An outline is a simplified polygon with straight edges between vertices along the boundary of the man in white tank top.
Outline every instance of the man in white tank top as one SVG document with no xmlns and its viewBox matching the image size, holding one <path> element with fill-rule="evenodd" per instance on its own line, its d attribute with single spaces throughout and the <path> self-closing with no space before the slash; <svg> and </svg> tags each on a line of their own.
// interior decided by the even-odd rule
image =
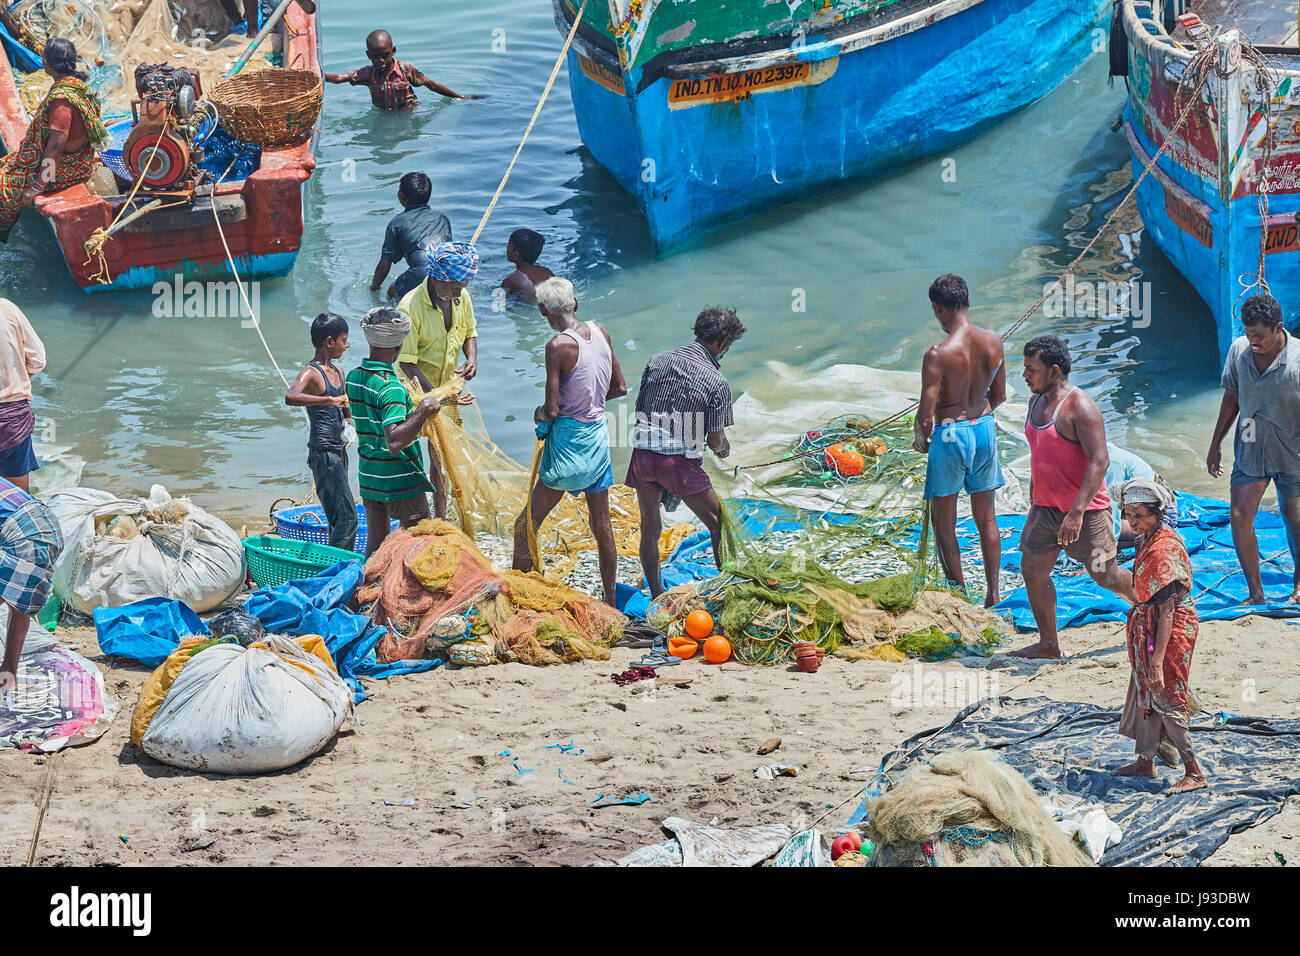
<svg viewBox="0 0 1300 956">
<path fill-rule="evenodd" d="M 628 393 L 608 332 L 598 322 L 580 322 L 576 317 L 578 304 L 570 281 L 554 277 L 536 287 L 539 310 L 557 334 L 547 343 L 545 402 L 534 411 L 538 438 L 546 441 L 530 505 L 533 533 L 566 493 L 585 495 L 592 530 L 596 540 L 605 601 L 614 606 L 617 557 L 609 512 L 608 493 L 613 481 L 604 403 Z M 514 569 L 532 571 L 536 560 L 530 551 L 526 510 L 515 523 Z"/>
</svg>

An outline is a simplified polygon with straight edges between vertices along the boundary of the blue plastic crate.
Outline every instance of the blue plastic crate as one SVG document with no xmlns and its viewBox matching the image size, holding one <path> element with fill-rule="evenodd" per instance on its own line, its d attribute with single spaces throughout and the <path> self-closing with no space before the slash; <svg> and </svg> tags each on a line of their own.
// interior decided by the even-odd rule
<svg viewBox="0 0 1300 956">
<path fill-rule="evenodd" d="M 322 506 L 316 505 L 287 508 L 275 511 L 272 516 L 278 532 L 282 537 L 327 545 L 328 527 Z M 356 553 L 365 555 L 367 536 L 366 520 L 363 505 L 359 500 L 356 504 L 358 519 L 357 536 L 352 550 Z M 397 530 L 401 524 L 394 519 L 391 523 L 391 530 Z"/>
</svg>

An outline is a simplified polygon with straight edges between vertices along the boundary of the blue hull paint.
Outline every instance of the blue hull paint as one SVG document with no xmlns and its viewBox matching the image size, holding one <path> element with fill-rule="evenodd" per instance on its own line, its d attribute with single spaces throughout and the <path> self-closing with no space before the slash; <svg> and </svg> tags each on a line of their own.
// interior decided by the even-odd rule
<svg viewBox="0 0 1300 956">
<path fill-rule="evenodd" d="M 1253 85 L 1253 77 L 1238 70 L 1209 83 L 1217 109 L 1195 111 L 1187 126 L 1210 131 L 1218 156 L 1198 155 L 1210 167 L 1198 173 L 1185 158 L 1196 154 L 1183 139 L 1157 159 L 1151 174 L 1138 187 L 1136 199 L 1146 235 L 1203 298 L 1215 321 L 1220 362 L 1224 360 L 1233 341 L 1243 334 L 1239 308 L 1259 269 L 1262 224 L 1257 196 L 1251 190 L 1242 194 L 1241 184 L 1258 176 L 1259 143 L 1243 149 L 1243 130 L 1235 127 L 1231 115 L 1238 102 L 1244 115 L 1257 108 L 1254 96 L 1248 103 L 1242 93 Z M 1293 91 L 1299 57 L 1281 55 L 1275 62 L 1293 77 L 1279 72 L 1273 111 L 1278 136 L 1273 158 L 1275 175 L 1282 174 L 1269 196 L 1268 219 L 1276 234 L 1269 242 L 1274 251 L 1266 255 L 1264 266 L 1269 292 L 1280 302 L 1287 327 L 1294 327 L 1300 314 L 1300 245 L 1294 220 L 1300 212 L 1300 191 L 1284 173 L 1296 164 L 1295 137 L 1300 128 Z M 1166 51 L 1151 27 L 1125 23 L 1129 44 L 1129 98 L 1125 108 L 1125 131 L 1131 145 L 1133 177 L 1138 179 L 1160 148 L 1149 133 L 1153 122 L 1166 123 L 1157 104 L 1168 101 L 1181 75 L 1174 57 Z"/>
<path fill-rule="evenodd" d="M 877 178 L 923 158 L 960 146 L 1055 88 L 1094 52 L 1097 38 L 1093 31 L 1111 0 L 987 0 L 929 26 L 843 54 L 838 44 L 809 37 L 797 60 L 817 64 L 831 75 L 809 85 L 759 92 L 739 102 L 704 103 L 674 110 L 669 104 L 670 79 L 660 76 L 635 95 L 619 95 L 583 71 L 576 46 L 568 58 L 573 98 L 580 133 L 589 150 L 639 202 L 646 215 L 657 253 L 669 252 L 699 234 L 781 204 L 811 197 L 849 183 Z M 636 71 L 623 77 L 626 90 L 636 90 L 642 79 Z"/>
<path fill-rule="evenodd" d="M 179 263 L 166 269 L 155 267 L 136 267 L 120 274 L 109 284 L 94 283 L 81 289 L 88 294 L 101 292 L 152 289 L 160 282 L 172 287 L 178 274 L 184 282 L 233 282 L 234 278 L 226 262 L 198 264 L 185 259 Z M 246 282 L 284 277 L 293 270 L 298 256 L 296 252 L 236 257 L 236 264 L 240 278 Z"/>
<path fill-rule="evenodd" d="M 1225 358 L 1232 341 L 1243 334 L 1239 301 L 1245 289 L 1240 277 L 1257 273 L 1261 226 L 1256 196 L 1245 196 L 1224 204 L 1215 190 L 1205 188 L 1201 178 L 1164 155 L 1156 163 L 1160 170 L 1177 185 L 1209 207 L 1214 246 L 1207 248 L 1168 216 L 1166 198 L 1167 186 L 1152 175 L 1138 189 L 1136 200 L 1145 229 L 1172 264 L 1188 280 L 1208 306 L 1216 322 L 1220 360 Z M 1280 301 L 1289 327 L 1300 313 L 1300 252 L 1294 251 L 1266 256 L 1266 276 L 1271 294 Z M 1268 217 L 1293 216 L 1300 211 L 1300 193 L 1271 195 Z M 1147 157 L 1154 156 L 1157 149 L 1138 128 L 1134 132 Z M 1133 178 L 1140 176 L 1146 164 L 1134 154 Z"/>
</svg>

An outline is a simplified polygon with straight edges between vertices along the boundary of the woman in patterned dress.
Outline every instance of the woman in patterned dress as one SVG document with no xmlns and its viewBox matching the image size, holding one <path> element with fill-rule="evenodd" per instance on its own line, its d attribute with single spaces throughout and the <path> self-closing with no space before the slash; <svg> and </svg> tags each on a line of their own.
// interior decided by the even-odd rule
<svg viewBox="0 0 1300 956">
<path fill-rule="evenodd" d="M 1121 483 L 1113 489 L 1139 541 L 1133 572 L 1135 589 L 1140 602 L 1130 610 L 1125 631 L 1132 673 L 1119 732 L 1135 740 L 1137 760 L 1115 772 L 1124 776 L 1156 777 L 1154 758 L 1163 741 L 1169 741 L 1184 763 L 1184 777 L 1170 788 L 1171 795 L 1206 788 L 1208 781 L 1193 756 L 1189 726 L 1191 714 L 1198 710 L 1187 684 L 1200 621 L 1192 599 L 1193 574 L 1185 544 L 1177 532 L 1164 520 L 1163 513 L 1173 499 L 1169 490 L 1155 480 L 1136 479 Z"/>
<path fill-rule="evenodd" d="M 100 97 L 85 81 L 85 75 L 77 71 L 77 52 L 70 41 L 58 37 L 47 43 L 43 57 L 44 69 L 55 81 L 35 112 L 27 132 L 17 149 L 0 159 L 0 242 L 7 241 L 8 235 L 23 208 L 32 206 L 38 195 L 86 182 L 90 179 L 99 161 L 96 150 L 108 142 L 108 134 L 102 120 Z"/>
</svg>

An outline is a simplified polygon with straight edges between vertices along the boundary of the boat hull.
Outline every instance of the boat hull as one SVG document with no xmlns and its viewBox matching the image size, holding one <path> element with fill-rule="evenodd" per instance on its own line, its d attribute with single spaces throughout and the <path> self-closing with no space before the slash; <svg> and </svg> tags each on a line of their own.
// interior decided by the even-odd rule
<svg viewBox="0 0 1300 956">
<path fill-rule="evenodd" d="M 743 43 L 713 45 L 703 65 L 677 60 L 660 69 L 644 66 L 627 69 L 586 32 L 580 32 L 569 55 L 569 74 L 579 131 L 588 149 L 642 205 L 657 252 L 670 252 L 699 234 L 784 203 L 804 199 L 849 183 L 880 177 L 923 158 L 958 147 L 1052 90 L 1096 49 L 1096 26 L 1110 0 L 951 0 L 927 8 L 937 18 L 872 26 L 880 17 L 858 17 L 834 36 L 808 32 L 797 45 L 747 55 Z M 572 22 L 571 0 L 555 0 L 557 24 L 566 29 Z M 981 68 L 971 69 L 971 49 L 978 49 Z"/>
<path fill-rule="evenodd" d="M 103 245 L 103 262 L 88 256 L 84 246 L 97 229 L 108 229 L 120 207 L 80 185 L 37 199 L 35 210 L 49 222 L 74 282 L 88 292 L 147 288 L 176 281 L 227 281 L 233 277 L 226 249 L 227 244 L 241 279 L 269 279 L 286 275 L 294 268 L 303 232 L 302 186 L 315 168 L 315 132 L 307 141 L 263 150 L 260 168 L 242 182 L 221 184 L 213 199 L 199 199 L 192 206 L 152 213 L 117 232 Z M 320 73 L 318 18 L 291 4 L 286 14 L 285 62 L 303 63 Z M 7 61 L 0 58 L 0 138 L 16 147 L 29 124 Z M 219 231 L 213 212 L 214 202 L 223 223 Z"/>
<path fill-rule="evenodd" d="M 1300 49 L 1289 55 L 1279 49 L 1276 61 L 1283 68 L 1272 103 L 1273 139 L 1267 220 L 1262 229 L 1259 204 L 1263 127 L 1262 99 L 1252 93 L 1253 75 L 1239 70 L 1224 77 L 1213 76 L 1168 148 L 1157 158 L 1151 174 L 1139 185 L 1136 198 L 1146 234 L 1202 297 L 1215 319 L 1221 361 L 1241 331 L 1240 306 L 1246 295 L 1263 290 L 1251 287 L 1259 270 L 1261 236 L 1265 243 L 1264 270 L 1269 292 L 1280 301 L 1288 327 L 1300 313 L 1300 228 L 1295 219 L 1300 210 Z M 1132 152 L 1134 179 L 1140 177 L 1178 123 L 1177 89 L 1188 57 L 1164 44 L 1145 26 L 1128 0 L 1121 9 L 1128 49 L 1128 97 L 1123 126 Z"/>
</svg>

